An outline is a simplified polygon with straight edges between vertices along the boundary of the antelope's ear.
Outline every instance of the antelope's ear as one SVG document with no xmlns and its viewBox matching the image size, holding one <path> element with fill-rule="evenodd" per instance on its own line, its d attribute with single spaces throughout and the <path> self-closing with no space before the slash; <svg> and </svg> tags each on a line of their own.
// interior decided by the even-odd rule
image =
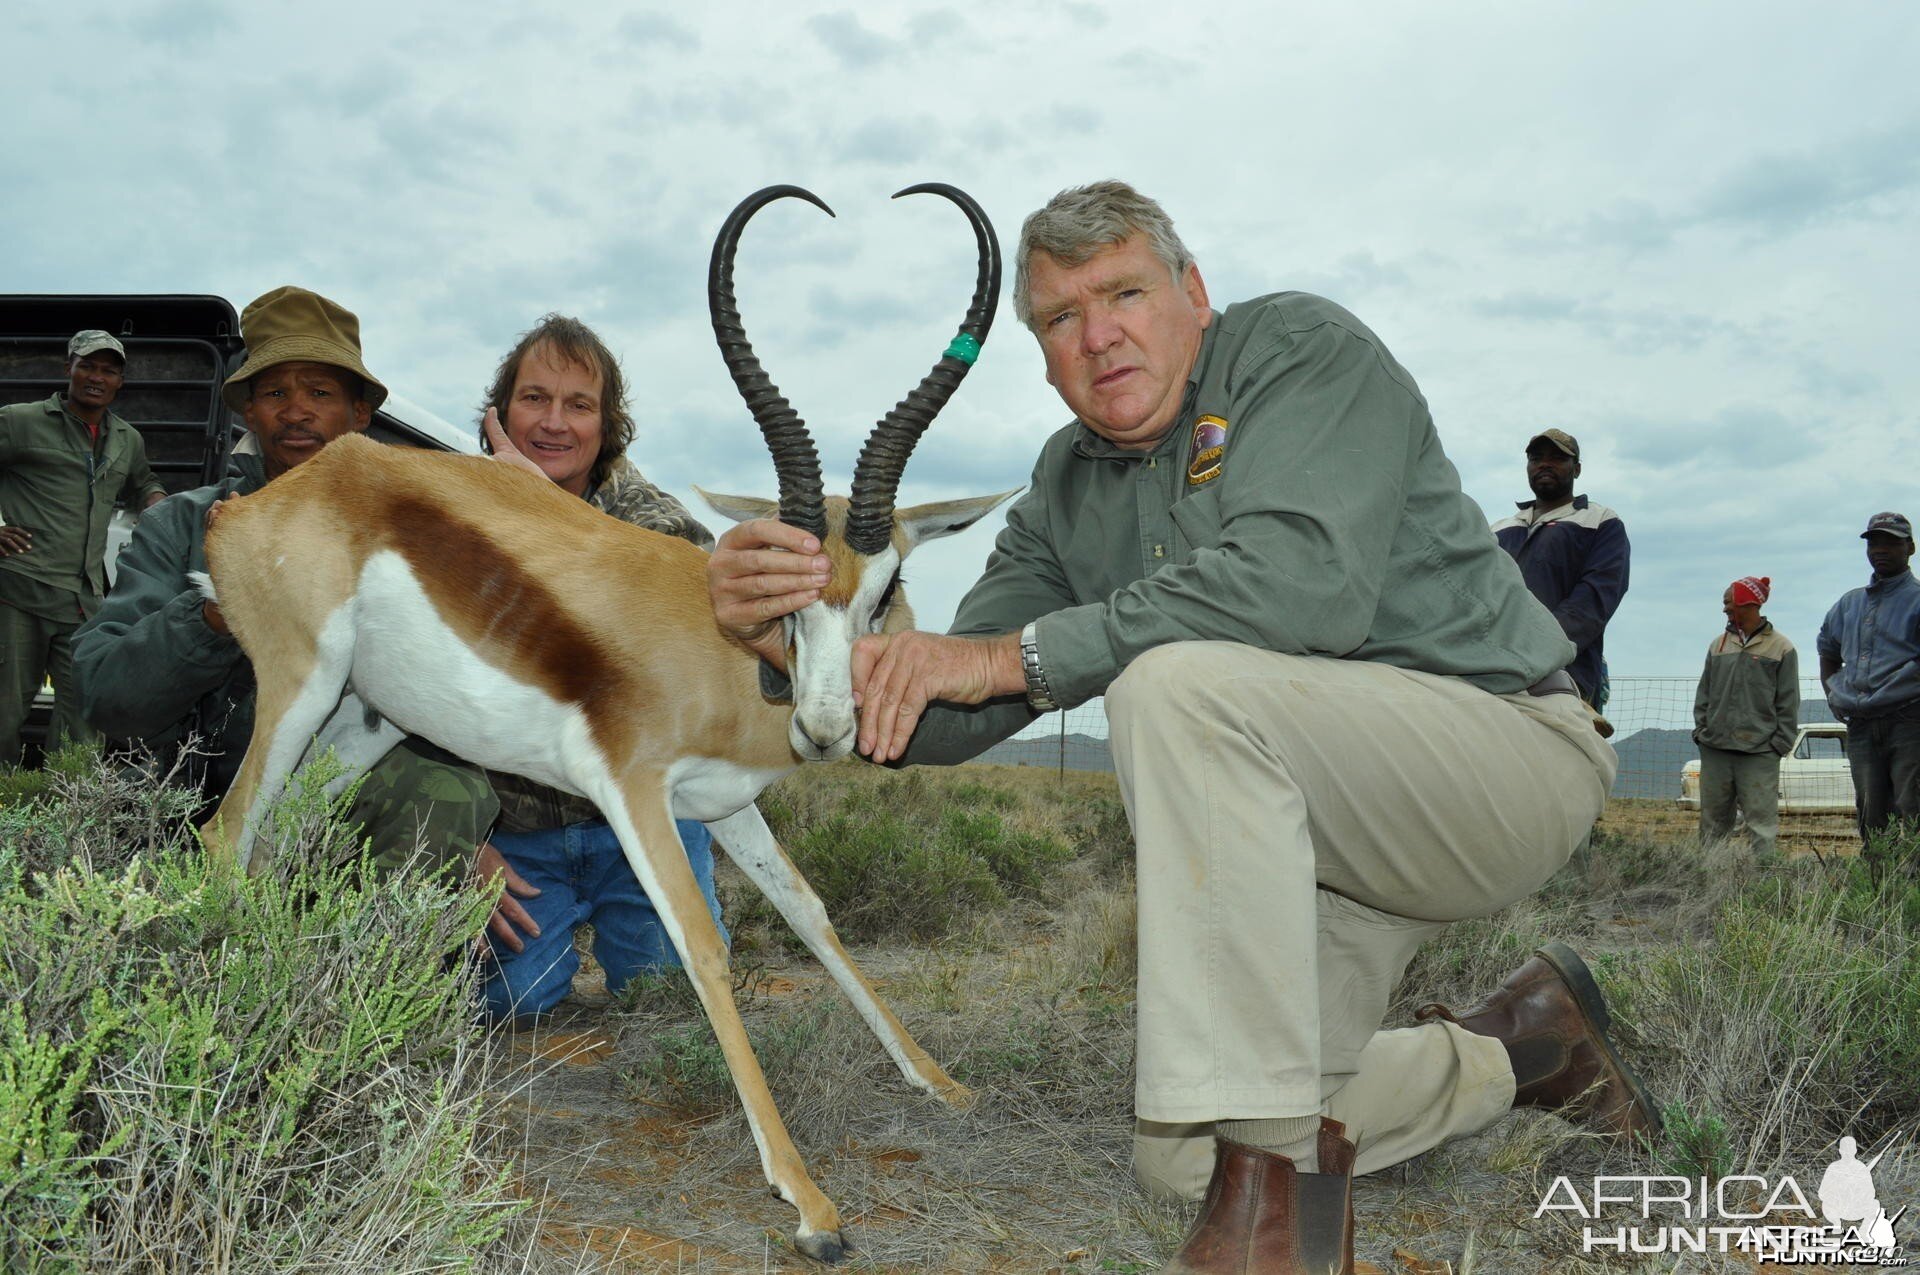
<svg viewBox="0 0 1920 1275">
<path fill-rule="evenodd" d="M 896 523 L 906 540 L 906 548 L 954 534 L 966 529 L 1004 502 L 1024 489 L 1016 488 L 998 494 L 941 502 L 929 503 L 895 511 Z"/>
<path fill-rule="evenodd" d="M 709 492 L 696 486 L 692 489 L 711 507 L 720 514 L 736 522 L 762 518 L 773 519 L 778 517 L 778 501 L 757 498 Z"/>
</svg>

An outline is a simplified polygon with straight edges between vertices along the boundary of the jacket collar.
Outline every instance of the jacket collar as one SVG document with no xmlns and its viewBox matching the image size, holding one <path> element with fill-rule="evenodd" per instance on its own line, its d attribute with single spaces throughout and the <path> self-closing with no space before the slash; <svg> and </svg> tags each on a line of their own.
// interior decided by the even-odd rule
<svg viewBox="0 0 1920 1275">
<path fill-rule="evenodd" d="M 1884 579 L 1876 575 L 1871 577 L 1866 587 L 1868 591 L 1876 593 L 1900 590 L 1909 586 L 1919 584 L 1911 570 L 1896 576 Z"/>
<path fill-rule="evenodd" d="M 1530 499 L 1516 502 L 1518 512 L 1517 517 L 1522 524 L 1529 525 L 1545 517 L 1534 509 L 1534 501 Z M 1565 511 L 1581 512 L 1589 507 L 1589 498 L 1584 495 L 1576 495 L 1570 502 L 1545 512 L 1550 515 L 1563 516 Z"/>
<path fill-rule="evenodd" d="M 68 410 L 64 393 L 56 390 L 43 404 L 48 413 L 56 418 L 69 419 L 84 425 L 78 416 Z M 104 410 L 100 428 L 101 435 L 132 427 L 109 407 Z"/>
<path fill-rule="evenodd" d="M 229 454 L 226 470 L 226 478 L 240 480 L 239 492 L 249 494 L 266 484 L 263 458 L 255 452 L 236 450 Z"/>
</svg>

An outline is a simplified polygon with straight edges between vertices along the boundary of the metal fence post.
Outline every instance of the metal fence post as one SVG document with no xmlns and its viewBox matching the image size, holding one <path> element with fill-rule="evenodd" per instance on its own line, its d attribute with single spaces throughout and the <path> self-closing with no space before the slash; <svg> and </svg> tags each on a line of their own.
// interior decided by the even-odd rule
<svg viewBox="0 0 1920 1275">
<path fill-rule="evenodd" d="M 1064 777 L 1066 766 L 1066 753 L 1067 715 L 1063 710 L 1060 714 L 1059 760 L 1057 775 L 1060 784 L 1064 786 Z"/>
</svg>

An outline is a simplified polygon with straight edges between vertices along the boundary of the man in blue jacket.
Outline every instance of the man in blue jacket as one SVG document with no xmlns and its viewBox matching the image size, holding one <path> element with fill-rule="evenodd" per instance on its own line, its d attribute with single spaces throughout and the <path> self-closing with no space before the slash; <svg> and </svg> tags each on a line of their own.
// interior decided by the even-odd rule
<svg viewBox="0 0 1920 1275">
<path fill-rule="evenodd" d="M 1606 707 L 1606 674 L 1603 647 L 1604 630 L 1628 589 L 1630 546 L 1624 525 L 1614 510 L 1574 494 L 1574 485 L 1581 472 L 1579 441 L 1563 430 L 1548 429 L 1530 439 L 1526 448 L 1528 482 L 1534 498 L 1520 502 L 1517 514 L 1493 526 L 1499 545 L 1517 561 L 1528 590 L 1551 611 L 1578 653 L 1568 669 L 1583 700 L 1598 714 Z M 1602 717 L 1597 723 L 1603 736 L 1613 733 Z"/>
<path fill-rule="evenodd" d="M 1848 724 L 1848 753 L 1857 802 L 1859 828 L 1869 858 L 1877 863 L 1886 848 L 1877 837 L 1894 818 L 1920 822 L 1920 586 L 1909 566 L 1915 547 L 1911 522 L 1898 512 L 1874 514 L 1862 535 L 1873 574 L 1866 586 L 1849 591 L 1830 609 L 1820 629 L 1817 645 L 1822 683 L 1834 715 Z"/>
</svg>

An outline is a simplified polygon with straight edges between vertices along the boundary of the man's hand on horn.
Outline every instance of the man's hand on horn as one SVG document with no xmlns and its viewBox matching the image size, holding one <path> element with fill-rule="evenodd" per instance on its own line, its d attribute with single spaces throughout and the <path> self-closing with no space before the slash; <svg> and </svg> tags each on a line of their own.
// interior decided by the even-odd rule
<svg viewBox="0 0 1920 1275">
<path fill-rule="evenodd" d="M 944 636 L 918 631 L 905 632 L 863 636 L 855 641 L 852 653 L 852 682 L 860 717 L 858 750 L 876 763 L 890 762 L 902 755 L 929 703 L 936 700 L 971 705 L 996 696 L 1025 693 L 1017 632 L 982 638 Z"/>
<path fill-rule="evenodd" d="M 710 598 L 717 622 L 779 670 L 788 673 L 782 618 L 819 599 L 829 579 L 831 561 L 821 553 L 817 536 L 773 519 L 754 519 L 737 524 L 722 534 L 709 558 L 707 573 Z"/>
</svg>

